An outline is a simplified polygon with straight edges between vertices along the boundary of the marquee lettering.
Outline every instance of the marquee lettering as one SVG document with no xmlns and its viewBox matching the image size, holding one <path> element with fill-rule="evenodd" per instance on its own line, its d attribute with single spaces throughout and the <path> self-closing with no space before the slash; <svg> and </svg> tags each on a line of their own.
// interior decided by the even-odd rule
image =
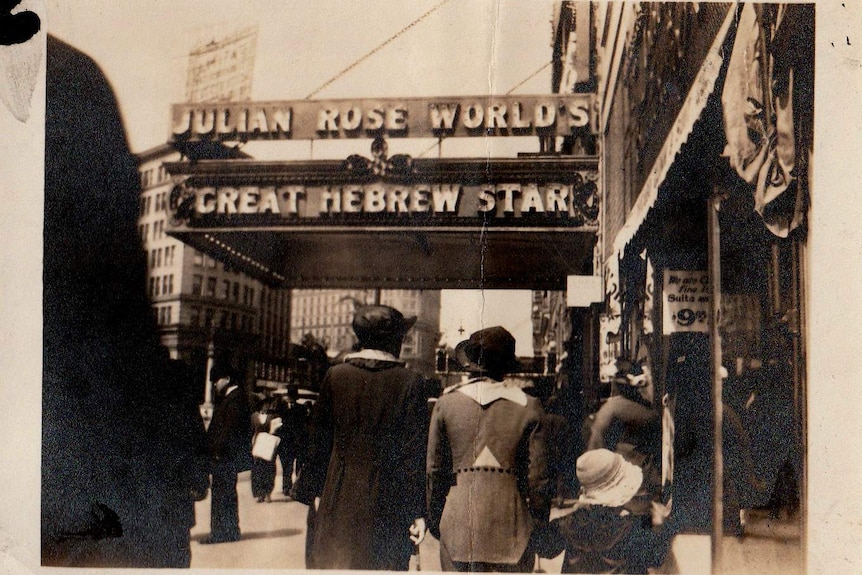
<svg viewBox="0 0 862 575">
<path fill-rule="evenodd" d="M 497 136 L 540 134 L 566 135 L 585 130 L 595 133 L 594 96 L 587 94 L 574 95 L 461 97 L 440 99 L 417 98 L 362 100 L 303 101 L 226 103 L 190 103 L 174 105 L 172 109 L 172 137 L 177 140 L 236 139 L 297 139 L 373 137 L 379 135 L 398 137 Z"/>
<path fill-rule="evenodd" d="M 283 217 L 317 218 L 341 214 L 400 214 L 425 213 L 463 217 L 487 216 L 508 217 L 540 214 L 562 216 L 571 214 L 574 195 L 571 186 L 562 184 L 508 183 L 467 187 L 457 184 L 402 184 L 375 182 L 376 183 L 312 187 L 297 185 L 271 186 L 204 186 L 188 189 L 193 196 L 193 211 L 196 216 L 220 216 L 239 217 L 258 214 L 274 214 Z"/>
</svg>

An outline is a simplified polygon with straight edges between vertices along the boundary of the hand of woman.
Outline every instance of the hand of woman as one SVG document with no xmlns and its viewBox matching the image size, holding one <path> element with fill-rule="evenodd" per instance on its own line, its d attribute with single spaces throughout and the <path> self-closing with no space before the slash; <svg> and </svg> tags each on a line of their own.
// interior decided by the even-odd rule
<svg viewBox="0 0 862 575">
<path fill-rule="evenodd" d="M 655 501 L 651 501 L 651 517 L 653 526 L 657 526 L 662 525 L 669 516 L 671 512 L 672 505 L 669 501 L 668 506 Z"/>
<path fill-rule="evenodd" d="M 425 519 L 423 518 L 416 518 L 413 522 L 409 529 L 410 535 L 410 540 L 416 545 L 421 544 L 425 537 L 427 531 Z"/>
</svg>

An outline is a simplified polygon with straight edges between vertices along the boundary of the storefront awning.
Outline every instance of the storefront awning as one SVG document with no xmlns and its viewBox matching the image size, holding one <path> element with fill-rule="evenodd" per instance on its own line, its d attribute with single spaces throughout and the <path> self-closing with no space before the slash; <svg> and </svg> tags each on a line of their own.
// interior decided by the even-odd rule
<svg viewBox="0 0 862 575">
<path fill-rule="evenodd" d="M 659 191 L 678 154 L 689 138 L 709 99 L 713 92 L 724 61 L 722 47 L 736 15 L 736 2 L 729 9 L 721 26 L 710 48 L 675 121 L 663 145 L 634 205 L 628 214 L 625 223 L 616 235 L 613 245 L 615 257 L 622 257 L 627 246 L 634 238 L 658 198 Z"/>
</svg>

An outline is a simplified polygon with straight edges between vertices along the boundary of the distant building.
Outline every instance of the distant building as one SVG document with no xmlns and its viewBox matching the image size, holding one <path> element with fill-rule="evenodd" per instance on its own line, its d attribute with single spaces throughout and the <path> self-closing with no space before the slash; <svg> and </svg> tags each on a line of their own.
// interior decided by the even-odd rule
<svg viewBox="0 0 862 575">
<path fill-rule="evenodd" d="M 566 302 L 566 293 L 562 291 L 544 291 L 534 290 L 532 294 L 531 319 L 533 331 L 534 364 L 533 369 L 540 373 L 554 373 L 557 368 L 561 355 L 572 336 L 572 326 L 570 314 Z"/>
<path fill-rule="evenodd" d="M 250 99 L 256 52 L 258 31 L 257 26 L 250 26 L 226 33 L 216 32 L 193 48 L 189 55 L 189 61 L 187 81 L 187 102 L 237 101 Z"/>
<path fill-rule="evenodd" d="M 374 302 L 376 290 L 370 289 L 338 290 L 330 289 L 303 289 L 292 291 L 293 308 L 291 314 L 291 342 L 300 343 L 306 334 L 310 334 L 327 348 L 333 355 L 351 348 L 356 340 L 352 329 L 353 311 L 355 306 Z M 394 307 L 407 316 L 418 316 L 417 323 L 407 336 L 402 347 L 401 358 L 414 368 L 430 376 L 434 371 L 434 358 L 439 336 L 440 308 L 440 290 L 411 290 L 402 289 L 398 290 L 381 290 L 380 303 Z"/>
<path fill-rule="evenodd" d="M 164 167 L 163 163 L 180 160 L 180 153 L 166 143 L 138 154 L 142 190 L 138 225 L 148 262 L 147 289 L 160 330 L 162 343 L 168 350 L 172 358 L 184 360 L 198 371 L 203 390 L 208 349 L 212 343 L 216 357 L 229 358 L 240 367 L 248 367 L 253 359 L 258 379 L 279 380 L 286 376 L 281 360 L 287 357 L 289 349 L 289 324 L 290 290 L 270 287 L 207 255 L 167 235 L 170 195 L 173 184 Z M 238 152 L 228 148 L 214 146 L 209 150 L 216 157 L 238 156 Z"/>
</svg>

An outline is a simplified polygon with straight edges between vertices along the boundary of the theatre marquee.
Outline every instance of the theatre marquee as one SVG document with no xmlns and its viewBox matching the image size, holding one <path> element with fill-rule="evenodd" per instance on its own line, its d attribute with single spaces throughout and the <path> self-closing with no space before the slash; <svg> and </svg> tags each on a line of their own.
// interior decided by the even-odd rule
<svg viewBox="0 0 862 575">
<path fill-rule="evenodd" d="M 313 160 L 297 162 L 265 162 L 249 160 L 227 160 L 167 163 L 166 167 L 176 182 L 169 198 L 173 218 L 168 233 L 272 285 L 299 287 L 352 287 L 371 284 L 387 288 L 480 288 L 565 289 L 566 276 L 592 274 L 592 254 L 598 228 L 599 203 L 597 159 L 555 156 L 496 159 L 417 159 L 382 155 L 370 160 L 356 155 L 343 160 Z"/>
</svg>

